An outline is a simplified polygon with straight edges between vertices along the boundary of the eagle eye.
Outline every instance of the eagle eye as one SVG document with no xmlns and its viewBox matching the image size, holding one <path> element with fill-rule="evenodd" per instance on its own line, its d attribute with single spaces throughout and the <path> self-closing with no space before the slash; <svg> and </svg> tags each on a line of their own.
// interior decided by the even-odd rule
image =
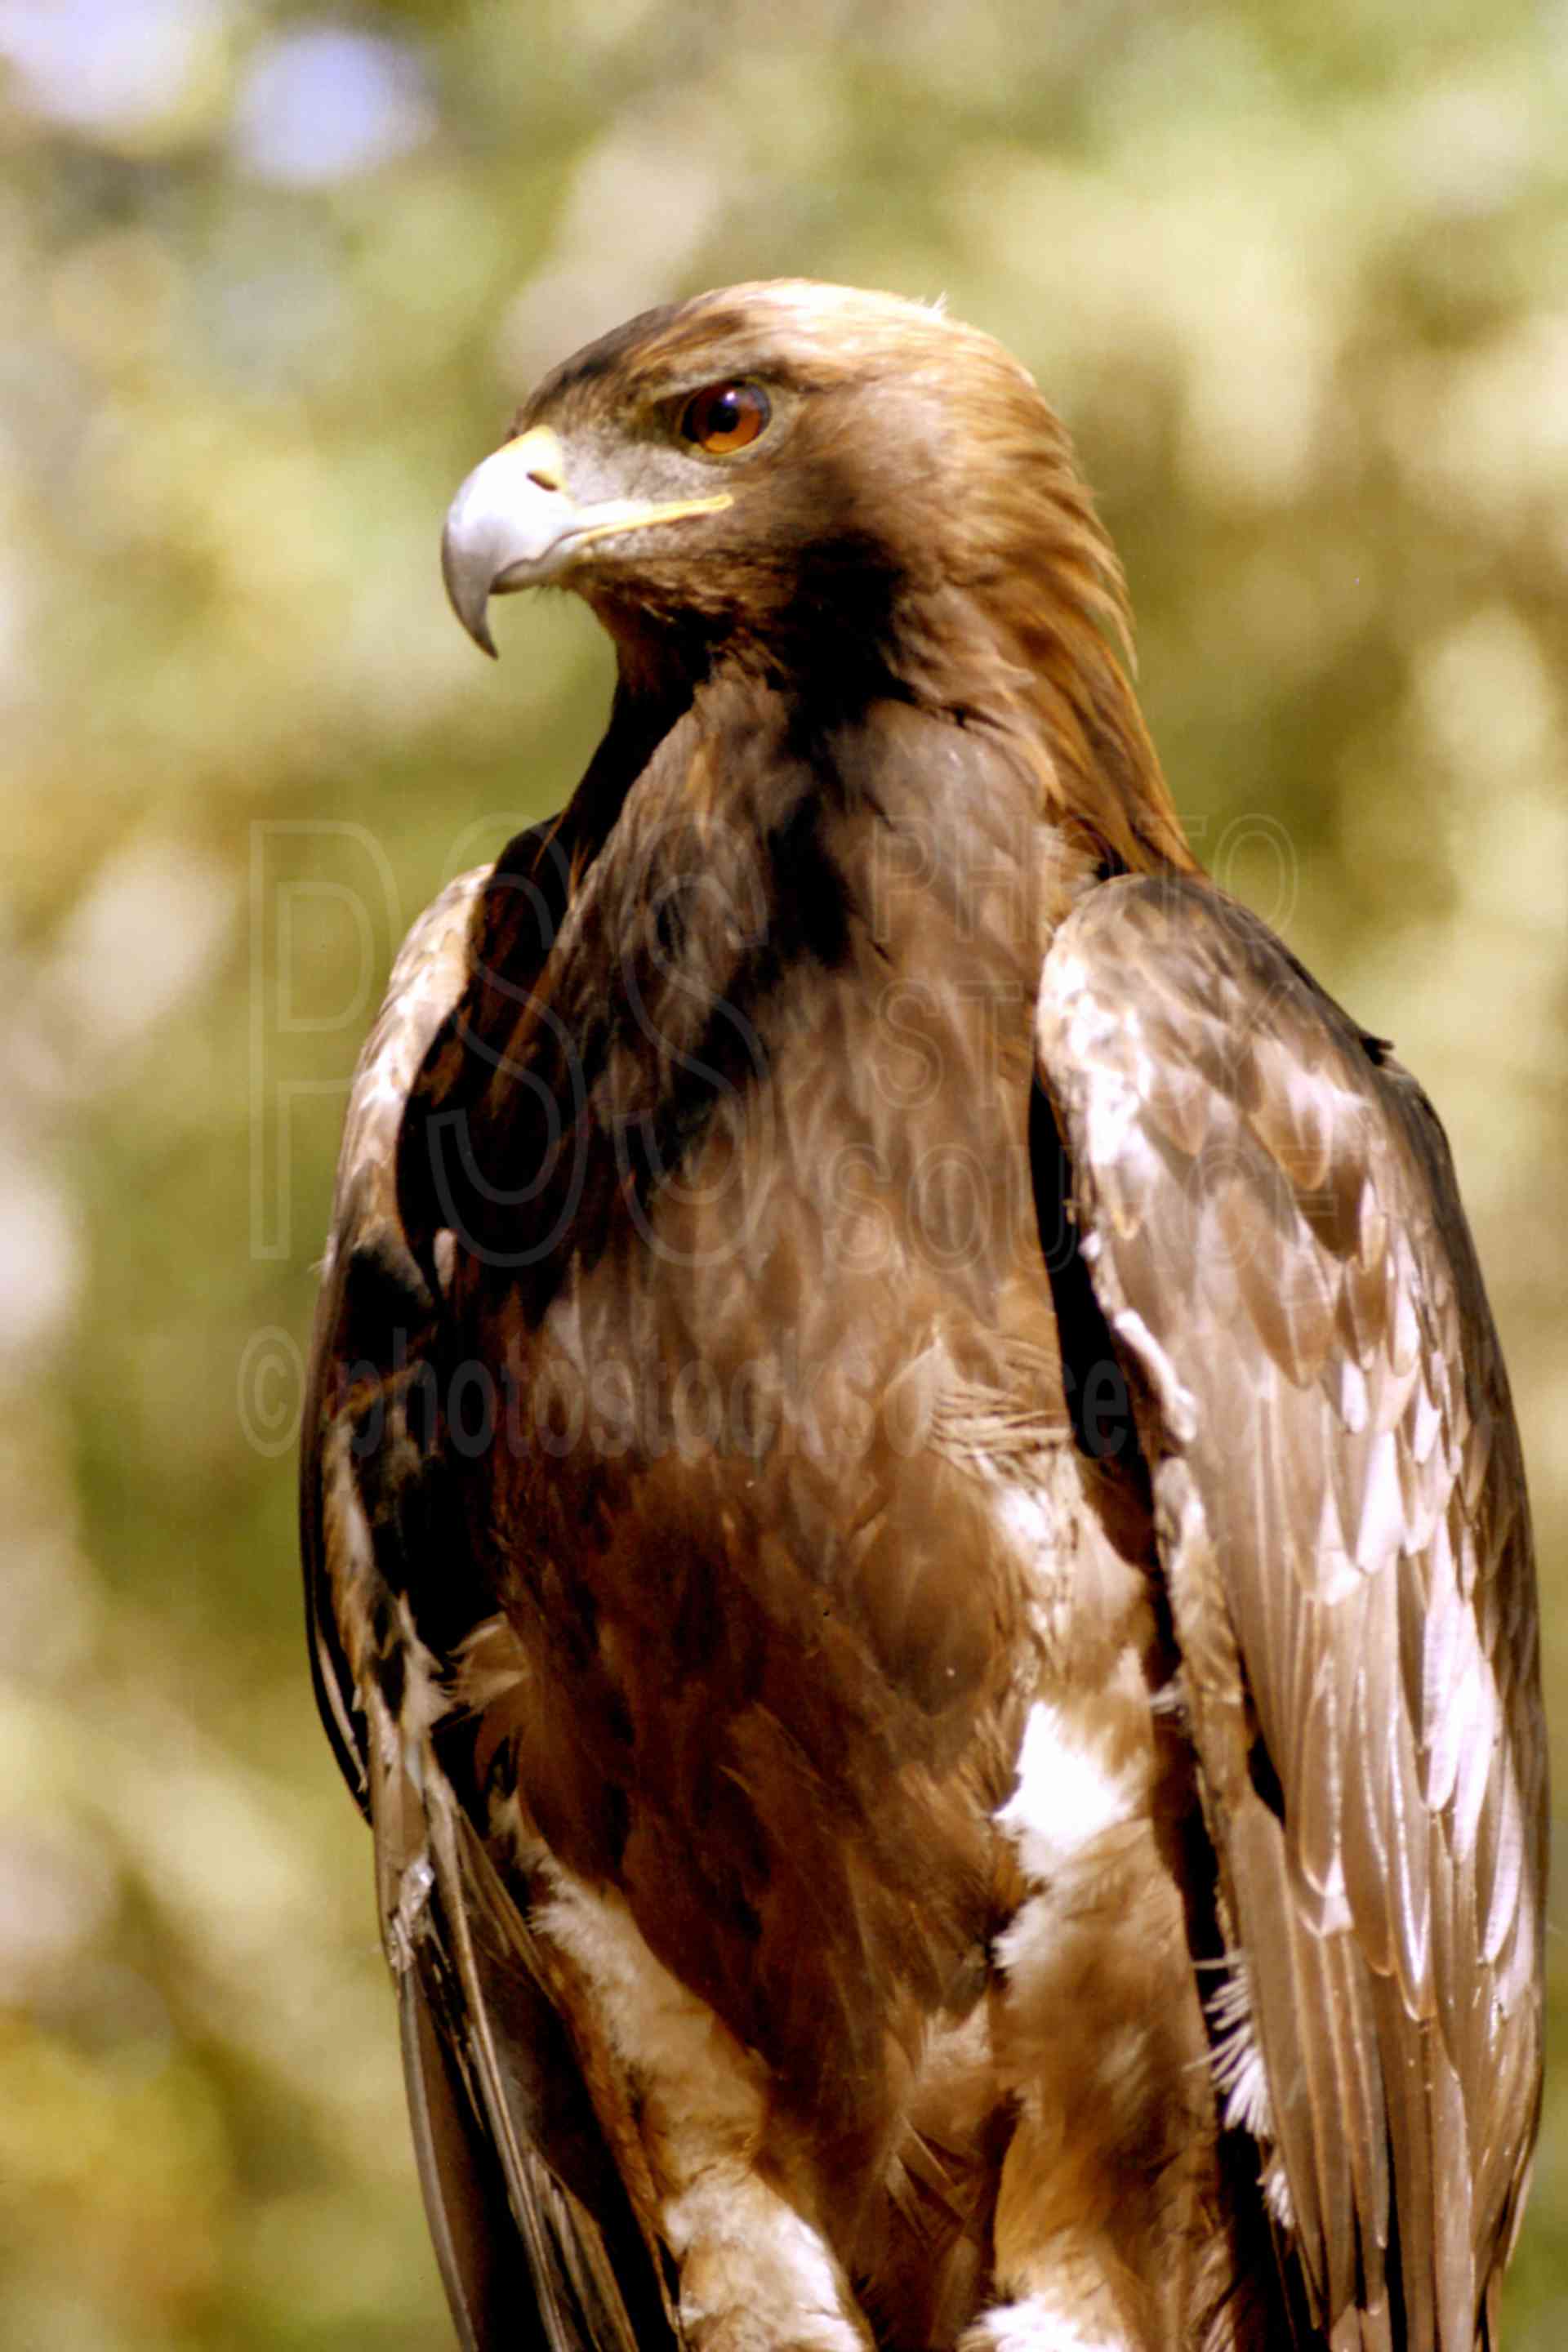
<svg viewBox="0 0 1568 2352">
<path fill-rule="evenodd" d="M 730 382 L 709 386 L 695 394 L 682 408 L 679 427 L 682 436 L 710 455 L 724 455 L 739 450 L 756 441 L 770 422 L 772 411 L 766 394 L 756 384 L 746 382 Z"/>
</svg>

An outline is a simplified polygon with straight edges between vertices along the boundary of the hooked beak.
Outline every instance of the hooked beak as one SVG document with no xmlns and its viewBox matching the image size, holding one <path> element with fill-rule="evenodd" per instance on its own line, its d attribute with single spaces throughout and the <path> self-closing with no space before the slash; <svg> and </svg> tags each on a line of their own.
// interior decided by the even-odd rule
<svg viewBox="0 0 1568 2352">
<path fill-rule="evenodd" d="M 536 426 L 488 457 L 464 481 L 448 509 L 442 542 L 442 570 L 449 601 L 465 631 L 492 657 L 497 651 L 488 624 L 489 597 L 545 583 L 561 576 L 586 545 L 601 538 L 724 508 L 732 502 L 728 492 L 694 499 L 660 502 L 619 499 L 578 506 L 566 487 L 566 455 L 557 436 L 547 426 Z"/>
</svg>

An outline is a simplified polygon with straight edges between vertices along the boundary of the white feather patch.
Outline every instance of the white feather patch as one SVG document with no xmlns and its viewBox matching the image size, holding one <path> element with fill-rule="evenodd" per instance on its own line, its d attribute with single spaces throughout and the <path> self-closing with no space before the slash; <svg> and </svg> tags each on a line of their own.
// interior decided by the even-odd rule
<svg viewBox="0 0 1568 2352">
<path fill-rule="evenodd" d="M 1025 1870 L 1036 1881 L 1047 1882 L 1060 1874 L 1087 1846 L 1136 1816 L 1143 1792 L 1142 1773 L 1131 1768 L 1112 1769 L 1100 1744 L 1068 1712 L 1049 1700 L 1037 1700 L 1030 1709 L 1019 1753 L 1016 1790 L 994 1817 L 998 1826 L 1016 1842 Z"/>
<path fill-rule="evenodd" d="M 586 1979 L 611 2043 L 628 2068 L 647 2128 L 649 2158 L 661 2196 L 661 2231 L 681 2265 L 681 2318 L 696 2333 L 743 2314 L 767 2315 L 767 2338 L 821 2352 L 868 2352 L 868 2337 L 854 2319 L 845 2276 L 824 2238 L 754 2170 L 767 2125 L 766 2071 L 757 2055 L 742 2048 L 709 2007 L 668 1972 L 651 1952 L 624 1899 L 612 1889 L 596 1890 L 548 1860 L 542 1874 L 551 1892 L 534 1909 L 533 1925 L 575 1961 Z"/>
<path fill-rule="evenodd" d="M 1049 1584 L 1051 1566 L 1058 1557 L 1060 1542 L 1058 1517 L 1047 1493 L 1041 1486 L 1010 1479 L 998 1486 L 994 1505 L 994 1517 L 1004 1535 L 1026 1563 L 1034 1584 Z"/>
<path fill-rule="evenodd" d="M 1018 2302 L 995 2307 L 984 2315 L 963 2339 L 962 2352 L 1135 2352 L 1131 2339 L 1120 2331 L 1110 2335 L 1098 2326 L 1089 2332 L 1052 2297 L 1037 2293 Z"/>
<path fill-rule="evenodd" d="M 1100 1839 L 1138 1817 L 1146 1797 L 1143 1771 L 1137 1767 L 1110 1769 L 1098 1742 L 1055 1703 L 1037 1699 L 1029 1711 L 1018 1759 L 1016 1791 L 994 1816 L 997 1826 L 1015 1842 L 1024 1871 L 1040 1891 L 1023 1903 L 994 1942 L 994 1956 L 1015 1995 L 1027 1999 L 1044 1987 L 1058 1957 L 1063 1921 L 1072 1909 L 1058 1892 L 1061 1880 L 1092 1855 Z"/>
<path fill-rule="evenodd" d="M 1266 2204 L 1276 2223 L 1283 2230 L 1293 2232 L 1296 2226 L 1293 2201 L 1286 2171 L 1281 2158 L 1276 2153 L 1269 2159 L 1263 2170 L 1262 2182 Z"/>
<path fill-rule="evenodd" d="M 1272 2136 L 1272 2116 L 1267 2075 L 1256 2030 L 1247 1961 L 1245 1953 L 1238 1950 L 1228 1957 L 1226 1976 L 1205 2005 L 1217 2035 L 1211 2058 L 1214 2076 L 1223 2102 L 1223 2121 L 1226 2129 L 1243 2129 L 1256 2137 Z"/>
<path fill-rule="evenodd" d="M 1199 1415 L 1195 1399 L 1178 1377 L 1172 1359 L 1140 1316 L 1130 1307 L 1121 1307 L 1110 1318 L 1117 1336 L 1140 1362 L 1172 1437 L 1180 1445 L 1189 1444 L 1197 1433 Z"/>
<path fill-rule="evenodd" d="M 1294 2210 L 1285 2167 L 1279 2150 L 1269 2146 L 1274 2131 L 1271 2099 L 1261 2048 L 1257 2036 L 1248 1961 L 1243 1950 L 1227 1954 L 1226 1979 L 1205 2003 L 1211 2022 L 1219 2033 L 1210 2061 L 1221 2100 L 1224 2127 L 1243 2130 L 1259 2143 L 1262 2159 L 1261 2182 L 1267 2207 L 1281 2229 L 1294 2230 Z"/>
</svg>

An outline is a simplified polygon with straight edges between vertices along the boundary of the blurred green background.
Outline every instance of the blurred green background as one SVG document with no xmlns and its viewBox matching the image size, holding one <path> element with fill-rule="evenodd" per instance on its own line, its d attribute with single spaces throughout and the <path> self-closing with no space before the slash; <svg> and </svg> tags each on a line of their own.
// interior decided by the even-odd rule
<svg viewBox="0 0 1568 2352">
<path fill-rule="evenodd" d="M 300 1365 L 345 1082 L 399 929 L 441 881 L 566 794 L 599 729 L 609 664 L 585 611 L 541 598 L 503 609 L 500 671 L 481 663 L 444 610 L 435 553 L 445 501 L 539 371 L 636 308 L 728 278 L 799 272 L 935 294 L 1019 350 L 1069 420 L 1131 575 L 1149 717 L 1201 852 L 1425 1077 L 1449 1125 L 1520 1394 L 1538 1518 L 1552 1707 L 1568 1706 L 1568 1633 L 1558 1590 L 1568 1498 L 1562 1043 L 1568 996 L 1568 5 L 1338 0 L 1182 6 L 530 0 L 518 7 L 365 6 L 331 15 L 256 0 L 0 0 L 0 697 L 9 893 L 0 940 L 0 2341 L 57 2352 L 392 2352 L 449 2342 L 413 2183 L 363 1835 L 315 1726 L 299 1623 L 291 1457 Z M 1510 2352 L 1568 2344 L 1568 2094 L 1556 2075 L 1510 2303 Z M 1551 1939 L 1554 2038 L 1568 2033 L 1568 1959 Z"/>
</svg>

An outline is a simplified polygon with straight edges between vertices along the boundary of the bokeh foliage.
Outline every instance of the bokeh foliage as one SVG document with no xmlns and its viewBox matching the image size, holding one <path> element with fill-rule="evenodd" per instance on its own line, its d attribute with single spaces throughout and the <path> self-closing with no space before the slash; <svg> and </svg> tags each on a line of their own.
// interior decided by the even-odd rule
<svg viewBox="0 0 1568 2352">
<path fill-rule="evenodd" d="M 315 1726 L 299 1634 L 289 1438 L 343 1087 L 398 929 L 441 880 L 566 793 L 596 733 L 609 668 L 585 613 L 541 599 L 502 611 L 503 667 L 486 669 L 444 613 L 434 548 L 446 498 L 542 367 L 637 307 L 727 278 L 800 272 L 947 297 L 1026 355 L 1070 421 L 1131 574 L 1149 717 L 1203 853 L 1426 1078 L 1449 1124 L 1521 1402 L 1542 1546 L 1551 1705 L 1568 1700 L 1559 1562 L 1568 1523 L 1561 1041 L 1568 998 L 1568 9 L 1514 1 L 1255 0 L 1255 5 L 800 1 L 531 0 L 525 7 L 389 5 L 331 17 L 265 0 L 5 0 L 0 18 L 0 720 L 7 792 L 0 1161 L 0 1482 L 10 1558 L 0 1608 L 0 2340 L 57 2352 L 393 2352 L 448 2340 L 413 2185 L 363 1836 Z M 1533 2205 L 1509 2297 L 1512 2352 L 1568 2342 L 1568 2094 L 1552 2084 Z M 1562 1931 L 1551 1942 L 1554 2042 L 1568 2026 Z"/>
</svg>

